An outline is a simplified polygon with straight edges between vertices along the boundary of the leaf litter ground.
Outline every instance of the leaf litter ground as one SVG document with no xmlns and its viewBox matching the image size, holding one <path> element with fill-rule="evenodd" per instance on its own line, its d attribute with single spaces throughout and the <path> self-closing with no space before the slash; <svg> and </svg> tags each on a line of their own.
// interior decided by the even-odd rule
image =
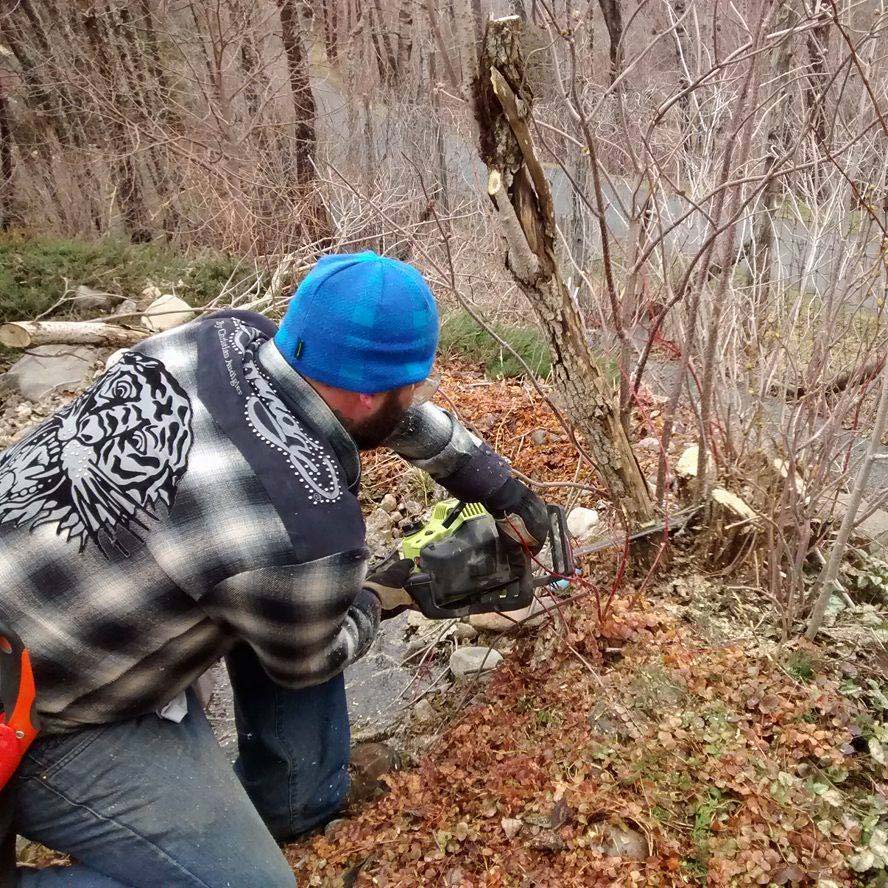
<svg viewBox="0 0 888 888">
<path fill-rule="evenodd" d="M 864 667 L 830 658 L 814 647 L 779 644 L 730 616 L 714 618 L 708 606 L 722 594 L 689 560 L 675 559 L 646 594 L 637 596 L 630 577 L 602 621 L 590 587 L 606 598 L 620 553 L 610 552 L 585 565 L 588 586 L 562 605 L 542 631 L 519 638 L 506 662 L 487 683 L 456 690 L 438 702 L 439 724 L 434 740 L 424 735 L 406 769 L 386 777 L 388 793 L 320 835 L 286 849 L 301 885 L 583 886 L 652 885 L 877 885 L 888 856 L 882 824 L 888 801 L 883 737 L 888 699 Z M 486 383 L 472 367 L 448 366 L 445 389 L 467 423 L 485 434 L 521 471 L 539 480 L 586 485 L 579 500 L 594 505 L 600 495 L 547 406 L 522 382 Z M 387 457 L 373 456 L 365 469 L 371 489 L 379 493 L 412 483 L 412 474 Z M 658 454 L 640 454 L 644 471 L 651 471 Z M 656 425 L 657 404 L 647 404 L 646 419 Z M 657 431 L 637 428 L 636 439 Z M 564 502 L 569 487 L 551 497 Z"/>
</svg>

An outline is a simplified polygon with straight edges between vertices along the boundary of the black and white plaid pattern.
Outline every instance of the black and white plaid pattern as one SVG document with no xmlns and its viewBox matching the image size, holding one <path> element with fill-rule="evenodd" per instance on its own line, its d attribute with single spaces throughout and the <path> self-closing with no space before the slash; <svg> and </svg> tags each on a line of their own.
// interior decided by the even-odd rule
<svg viewBox="0 0 888 888">
<path fill-rule="evenodd" d="M 102 424 L 87 418 L 74 439 L 68 426 L 58 430 L 62 456 L 34 482 L 34 461 L 21 478 L 13 470 L 24 463 L 0 453 L 0 616 L 20 635 L 31 650 L 38 692 L 38 712 L 46 732 L 62 732 L 155 711 L 179 694 L 238 640 L 250 642 L 270 676 L 285 686 L 302 686 L 326 680 L 367 651 L 379 624 L 379 602 L 371 592 L 361 589 L 367 558 L 357 492 L 359 460 L 353 443 L 321 399 L 281 358 L 270 340 L 273 327 L 265 318 L 232 314 L 192 323 L 146 340 L 135 351 L 159 363 L 190 403 L 188 442 L 175 441 L 178 460 L 187 450 L 187 467 L 161 497 L 141 496 L 150 505 L 133 507 L 124 532 L 117 535 L 103 506 L 95 539 L 71 538 L 57 523 L 20 520 L 40 511 L 26 499 L 44 497 L 50 483 L 60 498 L 84 471 L 97 471 L 99 447 L 105 447 L 101 470 L 113 465 L 123 486 L 113 499 L 127 512 L 127 462 L 114 454 L 116 428 L 129 428 L 126 446 L 145 445 L 144 459 L 125 451 L 145 487 L 163 467 L 152 465 L 151 441 L 168 441 L 143 403 L 135 410 L 129 388 Z M 251 407 L 265 428 L 286 413 L 295 425 L 276 429 L 273 438 L 252 433 L 248 421 L 251 408 L 232 410 L 232 398 L 250 399 L 250 377 L 262 374 L 262 389 Z M 476 448 L 460 460 L 474 478 L 486 474 L 500 484 L 501 460 Z M 331 465 L 336 473 L 340 496 L 319 499 L 304 480 L 329 475 Z M 427 447 L 422 454 L 424 467 L 438 476 L 453 469 L 452 453 L 439 468 Z M 466 431 L 439 410 L 433 421 L 464 441 Z M 299 475 L 284 450 L 293 440 L 301 460 Z M 20 498 L 26 506 L 3 512 L 7 496 Z M 81 498 L 67 512 L 93 508 Z M 312 459 L 324 458 L 323 468 L 312 469 Z"/>
</svg>

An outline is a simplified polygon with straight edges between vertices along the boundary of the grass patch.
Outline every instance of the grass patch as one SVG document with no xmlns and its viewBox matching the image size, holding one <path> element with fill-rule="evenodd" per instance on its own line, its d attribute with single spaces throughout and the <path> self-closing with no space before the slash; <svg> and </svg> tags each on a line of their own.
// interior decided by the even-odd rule
<svg viewBox="0 0 888 888">
<path fill-rule="evenodd" d="M 15 319 L 32 318 L 50 309 L 64 294 L 67 285 L 73 288 L 80 284 L 129 297 L 137 297 L 150 282 L 167 291 L 171 290 L 191 304 L 200 305 L 215 297 L 239 263 L 236 258 L 208 251 L 184 254 L 165 244 L 136 244 L 110 239 L 93 242 L 45 237 L 29 237 L 19 231 L 0 236 L 0 323 Z"/>
<path fill-rule="evenodd" d="M 442 355 L 446 357 L 457 355 L 482 364 L 487 375 L 493 378 L 512 378 L 524 376 L 526 372 L 522 364 L 489 333 L 478 325 L 466 312 L 457 312 L 446 316 L 442 322 L 439 348 Z M 491 324 L 491 328 L 520 355 L 536 376 L 547 377 L 552 369 L 548 347 L 539 331 L 532 327 Z"/>
</svg>

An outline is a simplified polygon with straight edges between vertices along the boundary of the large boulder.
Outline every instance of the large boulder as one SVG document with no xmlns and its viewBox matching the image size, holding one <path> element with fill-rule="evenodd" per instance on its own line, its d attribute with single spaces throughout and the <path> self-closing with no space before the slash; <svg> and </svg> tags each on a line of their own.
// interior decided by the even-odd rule
<svg viewBox="0 0 888 888">
<path fill-rule="evenodd" d="M 27 400 L 36 401 L 54 391 L 74 391 L 85 381 L 97 358 L 96 350 L 88 347 L 55 344 L 39 346 L 32 349 L 15 363 L 4 376 L 3 385 Z"/>
</svg>

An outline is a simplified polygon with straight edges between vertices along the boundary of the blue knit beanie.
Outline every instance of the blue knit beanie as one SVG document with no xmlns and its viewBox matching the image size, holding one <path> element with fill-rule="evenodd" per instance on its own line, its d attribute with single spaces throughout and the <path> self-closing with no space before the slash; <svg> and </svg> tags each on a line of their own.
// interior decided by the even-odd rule
<svg viewBox="0 0 888 888">
<path fill-rule="evenodd" d="M 298 287 L 275 337 L 277 347 L 289 364 L 300 373 L 325 384 L 351 391 L 369 394 L 390 390 L 421 381 L 427 377 L 432 366 L 438 338 L 438 313 L 431 291 L 420 273 L 407 263 L 366 251 L 355 254 L 328 255 L 321 258 Z"/>
</svg>

